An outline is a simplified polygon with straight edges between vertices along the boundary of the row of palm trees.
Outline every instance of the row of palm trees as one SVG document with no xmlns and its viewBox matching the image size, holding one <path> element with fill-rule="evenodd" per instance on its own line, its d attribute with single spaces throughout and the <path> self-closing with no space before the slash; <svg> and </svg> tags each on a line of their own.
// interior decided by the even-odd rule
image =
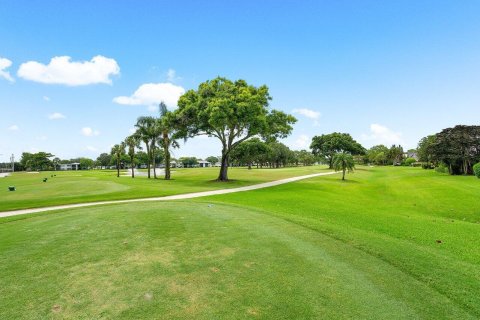
<svg viewBox="0 0 480 320">
<path fill-rule="evenodd" d="M 135 148 L 142 149 L 141 145 L 144 144 L 148 158 L 147 164 L 148 174 L 148 178 L 151 178 L 150 168 L 153 167 L 153 175 L 155 179 L 157 178 L 155 161 L 156 157 L 156 153 L 159 148 L 163 149 L 165 160 L 165 170 L 164 177 L 167 181 L 171 178 L 170 167 L 170 149 L 180 147 L 175 138 L 176 131 L 173 125 L 173 117 L 172 112 L 168 111 L 167 107 L 162 101 L 159 106 L 159 111 L 160 115 L 158 118 L 151 116 L 143 116 L 138 118 L 135 125 L 136 131 L 119 144 L 113 145 L 111 153 L 116 160 L 117 168 L 117 178 L 120 174 L 120 160 L 123 155 L 128 154 L 131 162 L 131 174 L 134 179 L 134 166 Z"/>
</svg>

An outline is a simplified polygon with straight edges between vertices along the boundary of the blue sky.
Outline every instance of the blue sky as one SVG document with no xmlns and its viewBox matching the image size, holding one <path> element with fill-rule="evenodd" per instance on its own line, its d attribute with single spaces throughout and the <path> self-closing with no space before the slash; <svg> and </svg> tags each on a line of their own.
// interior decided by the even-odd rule
<svg viewBox="0 0 480 320">
<path fill-rule="evenodd" d="M 0 163 L 12 153 L 19 157 L 21 152 L 48 151 L 62 158 L 84 156 L 95 158 L 128 135 L 138 116 L 153 114 L 152 107 L 156 99 L 174 100 L 182 92 L 219 75 L 234 79 L 242 78 L 255 85 L 268 84 L 273 100 L 270 106 L 294 114 L 299 120 L 291 136 L 283 142 L 295 149 L 307 148 L 313 135 L 336 131 L 349 133 L 365 146 L 400 143 L 406 148 L 415 147 L 420 138 L 456 124 L 479 124 L 480 117 L 480 1 L 71 1 L 16 1 L 2 0 L 0 14 L 0 152 Z M 176 157 L 190 155 L 201 157 L 220 154 L 219 141 L 196 137 L 174 152 Z"/>
</svg>

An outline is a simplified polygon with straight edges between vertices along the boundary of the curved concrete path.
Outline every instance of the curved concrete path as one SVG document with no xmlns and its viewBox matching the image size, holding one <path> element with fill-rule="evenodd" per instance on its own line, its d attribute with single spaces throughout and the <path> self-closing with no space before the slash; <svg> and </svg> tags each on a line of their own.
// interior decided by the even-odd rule
<svg viewBox="0 0 480 320">
<path fill-rule="evenodd" d="M 168 196 L 144 198 L 120 200 L 116 200 L 93 202 L 63 205 L 39 208 L 17 210 L 0 212 L 0 218 L 31 213 L 36 213 L 55 210 L 77 208 L 109 204 L 114 204 L 138 202 L 149 201 L 162 201 L 186 199 L 225 194 L 260 189 L 297 181 L 320 176 L 335 174 L 337 172 L 328 172 L 324 173 L 319 173 L 294 177 L 258 184 L 243 187 L 206 191 L 193 193 L 181 194 Z"/>
</svg>

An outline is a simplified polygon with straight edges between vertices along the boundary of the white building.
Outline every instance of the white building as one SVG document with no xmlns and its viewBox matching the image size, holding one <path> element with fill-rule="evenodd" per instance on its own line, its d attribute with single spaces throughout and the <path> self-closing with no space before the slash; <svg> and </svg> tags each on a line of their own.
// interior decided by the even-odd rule
<svg viewBox="0 0 480 320">
<path fill-rule="evenodd" d="M 211 167 L 211 163 L 207 161 L 201 160 L 198 161 L 198 166 L 203 168 L 206 167 Z"/>
<path fill-rule="evenodd" d="M 60 166 L 59 170 L 65 171 L 68 170 L 79 170 L 79 167 L 80 163 L 72 163 L 70 164 L 60 164 Z"/>
</svg>

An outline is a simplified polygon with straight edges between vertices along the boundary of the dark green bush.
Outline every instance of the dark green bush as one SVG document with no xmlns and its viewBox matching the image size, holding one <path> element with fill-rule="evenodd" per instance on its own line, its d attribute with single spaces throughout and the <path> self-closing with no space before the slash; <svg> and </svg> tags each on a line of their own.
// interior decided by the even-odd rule
<svg viewBox="0 0 480 320">
<path fill-rule="evenodd" d="M 423 169 L 432 169 L 432 165 L 429 163 L 425 162 L 424 161 L 421 165 Z"/>
<path fill-rule="evenodd" d="M 443 164 L 439 164 L 435 169 L 436 172 L 441 173 L 449 173 L 449 171 L 448 167 Z"/>
<path fill-rule="evenodd" d="M 479 178 L 480 178 L 480 162 L 478 163 L 473 166 L 473 170 L 476 177 Z"/>
<path fill-rule="evenodd" d="M 413 158 L 407 158 L 406 160 L 405 158 L 404 165 L 407 166 L 413 166 L 411 165 L 417 161 Z"/>
</svg>

